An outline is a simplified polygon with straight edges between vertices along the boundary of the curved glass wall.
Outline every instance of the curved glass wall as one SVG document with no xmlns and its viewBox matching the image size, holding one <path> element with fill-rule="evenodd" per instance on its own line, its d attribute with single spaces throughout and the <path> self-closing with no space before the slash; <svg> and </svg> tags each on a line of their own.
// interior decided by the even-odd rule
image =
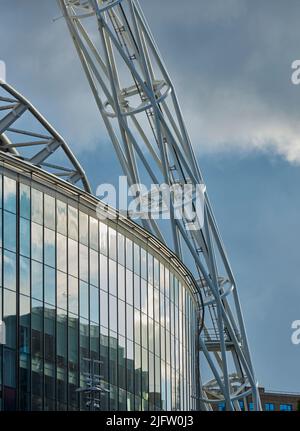
<svg viewBox="0 0 300 431">
<path fill-rule="evenodd" d="M 0 410 L 84 410 L 92 408 L 108 410 L 187 410 L 195 408 L 196 355 L 195 344 L 197 329 L 196 303 L 185 279 L 163 254 L 148 246 L 146 241 L 113 220 L 101 221 L 96 218 L 95 207 L 84 205 L 82 200 L 65 194 L 58 179 L 54 188 L 4 170 L 0 180 L 1 265 L 0 318 L 6 324 L 6 344 L 0 347 Z M 93 361 L 94 373 L 101 376 L 102 395 L 92 403 L 76 389 L 84 387 L 89 365 Z"/>
</svg>

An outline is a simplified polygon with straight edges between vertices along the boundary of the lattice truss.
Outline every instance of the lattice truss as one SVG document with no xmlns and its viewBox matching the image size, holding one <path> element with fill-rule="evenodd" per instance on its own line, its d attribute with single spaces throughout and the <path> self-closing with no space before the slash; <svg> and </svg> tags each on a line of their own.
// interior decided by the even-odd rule
<svg viewBox="0 0 300 431">
<path fill-rule="evenodd" d="M 83 187 L 86 191 L 91 192 L 87 178 L 82 168 L 71 150 L 63 139 L 32 104 L 7 83 L 0 81 L 0 151 L 3 151 L 43 169 L 71 183 Z"/>
<path fill-rule="evenodd" d="M 81 1 L 77 0 L 57 0 L 65 19 L 98 107 L 123 170 L 130 184 L 145 183 L 146 177 L 151 184 L 203 184 L 203 179 L 198 166 L 173 85 L 138 1 L 134 0 Z M 239 410 L 243 399 L 247 410 L 246 396 L 252 394 L 255 409 L 260 409 L 260 402 L 235 281 L 212 210 L 207 193 L 205 193 L 204 224 L 202 230 L 200 220 L 194 219 L 192 227 L 188 214 L 183 213 L 182 219 L 173 218 L 176 210 L 172 196 L 169 203 L 171 216 L 169 233 L 164 235 L 157 219 L 141 220 L 142 224 L 159 238 L 167 243 L 188 266 L 198 281 L 198 292 L 204 317 L 199 329 L 199 350 L 200 372 L 199 382 L 192 382 L 199 409 L 211 410 L 213 403 L 225 402 L 227 410 Z"/>
</svg>

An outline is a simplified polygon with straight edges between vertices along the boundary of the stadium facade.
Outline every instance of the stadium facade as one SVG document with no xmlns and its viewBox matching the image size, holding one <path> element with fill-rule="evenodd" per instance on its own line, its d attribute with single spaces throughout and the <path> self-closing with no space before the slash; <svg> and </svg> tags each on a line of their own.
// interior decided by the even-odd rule
<svg viewBox="0 0 300 431">
<path fill-rule="evenodd" d="M 69 183 L 8 153 L 0 152 L 1 259 L 0 316 L 6 327 L 6 343 L 0 347 L 0 410 L 88 410 L 96 407 L 86 400 L 86 393 L 80 391 L 86 384 L 87 362 L 95 361 L 102 389 L 97 396 L 96 408 L 104 410 L 196 410 L 198 371 L 197 334 L 199 326 L 199 312 L 194 279 L 187 269 L 169 249 L 141 227 L 109 208 L 112 217 L 100 220 L 95 209 L 105 212 L 107 208 L 92 195 Z"/>
</svg>

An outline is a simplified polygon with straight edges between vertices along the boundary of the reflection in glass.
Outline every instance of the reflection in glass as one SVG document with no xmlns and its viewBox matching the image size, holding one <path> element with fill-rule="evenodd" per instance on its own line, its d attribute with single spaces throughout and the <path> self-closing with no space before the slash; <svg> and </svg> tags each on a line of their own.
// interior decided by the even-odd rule
<svg viewBox="0 0 300 431">
<path fill-rule="evenodd" d="M 89 278 L 88 273 L 88 247 L 84 246 L 86 245 L 79 244 L 79 249 L 80 269 L 80 279 L 86 281 L 87 283 Z"/>
<path fill-rule="evenodd" d="M 76 314 L 78 314 L 78 281 L 76 278 L 69 276 L 68 279 L 68 302 L 69 312 Z"/>
<path fill-rule="evenodd" d="M 8 212 L 4 211 L 3 216 L 4 214 L 3 224 L 4 222 L 4 248 L 5 248 L 11 251 L 16 251 L 16 215 Z"/>
<path fill-rule="evenodd" d="M 90 283 L 95 286 L 98 286 L 99 282 L 98 277 L 98 260 L 99 260 L 97 251 L 91 250 L 90 251 Z"/>
<path fill-rule="evenodd" d="M 57 211 L 57 231 L 63 235 L 66 235 L 67 231 L 67 225 L 66 204 L 58 200 L 56 201 Z"/>
<path fill-rule="evenodd" d="M 44 229 L 44 263 L 52 267 L 55 267 L 55 232 L 49 229 L 45 228 Z"/>
<path fill-rule="evenodd" d="M 67 309 L 67 276 L 66 274 L 59 271 L 57 271 L 57 306 L 65 310 Z"/>
<path fill-rule="evenodd" d="M 20 230 L 20 253 L 25 256 L 30 257 L 30 221 L 22 218 L 21 217 L 19 226 Z"/>
<path fill-rule="evenodd" d="M 6 289 L 3 289 L 3 319 L 5 323 L 6 327 L 6 342 L 5 347 L 16 348 L 16 293 Z"/>
<path fill-rule="evenodd" d="M 88 215 L 80 211 L 79 214 L 79 240 L 81 244 L 88 245 Z"/>
<path fill-rule="evenodd" d="M 89 217 L 90 223 L 90 247 L 93 249 L 98 251 L 98 221 L 92 217 Z"/>
<path fill-rule="evenodd" d="M 32 286 L 32 297 L 39 300 L 43 300 L 43 267 L 41 263 L 32 260 L 31 265 Z"/>
<path fill-rule="evenodd" d="M 45 300 L 48 304 L 55 305 L 55 299 L 56 295 L 55 288 L 55 271 L 52 267 L 45 266 L 44 269 L 44 289 Z"/>
<path fill-rule="evenodd" d="M 107 225 L 101 222 L 99 222 L 99 228 L 100 246 L 100 250 L 102 254 L 107 255 L 107 243 L 108 239 L 107 230 Z"/>
<path fill-rule="evenodd" d="M 3 189 L 4 187 L 3 194 L 3 205 L 4 209 L 13 213 L 17 212 L 16 211 L 16 181 L 12 179 L 5 176 L 4 175 Z"/>
<path fill-rule="evenodd" d="M 68 206 L 68 236 L 73 239 L 77 241 L 78 241 L 78 210 L 75 208 L 69 205 Z"/>
<path fill-rule="evenodd" d="M 31 230 L 32 242 L 31 241 L 32 247 L 32 258 L 41 262 L 43 261 L 43 230 L 42 226 L 32 222 L 31 226 Z"/>
<path fill-rule="evenodd" d="M 12 253 L 8 251 L 4 250 L 3 260 L 4 268 L 4 272 L 3 277 L 4 275 L 3 284 L 5 288 L 12 290 L 16 290 L 16 257 L 15 253 Z"/>
<path fill-rule="evenodd" d="M 87 319 L 89 318 L 89 293 L 88 284 L 83 282 L 80 282 L 80 316 Z"/>
<path fill-rule="evenodd" d="M 66 272 L 67 262 L 67 246 L 66 237 L 60 234 L 57 234 L 57 268 L 62 271 Z"/>
<path fill-rule="evenodd" d="M 50 196 L 45 194 L 44 197 L 44 207 L 45 215 L 44 222 L 45 226 L 49 228 L 54 230 L 55 228 L 55 200 L 54 198 Z"/>
<path fill-rule="evenodd" d="M 78 277 L 78 242 L 75 241 L 69 238 L 68 241 L 68 273 L 74 277 Z"/>
<path fill-rule="evenodd" d="M 20 184 L 20 192 L 19 190 L 20 196 L 20 216 L 26 218 L 26 219 L 30 219 L 30 187 L 24 184 Z"/>
<path fill-rule="evenodd" d="M 42 192 L 32 188 L 31 193 L 31 204 L 32 206 L 31 211 L 32 221 L 41 224 L 43 223 L 43 196 Z"/>
<path fill-rule="evenodd" d="M 99 323 L 99 291 L 96 287 L 92 286 L 90 286 L 90 319 L 95 323 Z"/>
<path fill-rule="evenodd" d="M 29 297 L 30 293 L 30 261 L 28 258 L 20 256 L 20 290 L 21 294 L 28 295 Z"/>
</svg>

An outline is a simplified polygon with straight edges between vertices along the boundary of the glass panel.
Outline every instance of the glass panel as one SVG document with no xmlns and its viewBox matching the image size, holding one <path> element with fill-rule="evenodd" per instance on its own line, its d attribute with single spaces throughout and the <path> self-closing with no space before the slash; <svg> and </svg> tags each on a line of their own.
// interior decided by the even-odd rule
<svg viewBox="0 0 300 431">
<path fill-rule="evenodd" d="M 65 235 L 66 235 L 67 231 L 67 225 L 66 208 L 66 204 L 58 200 L 57 201 L 57 231 L 62 234 Z"/>
<path fill-rule="evenodd" d="M 88 284 L 83 282 L 80 282 L 80 316 L 85 318 L 88 319 L 89 317 L 89 293 Z"/>
<path fill-rule="evenodd" d="M 50 196 L 45 194 L 44 197 L 44 209 L 45 215 L 44 220 L 45 226 L 49 228 L 54 230 L 55 228 L 55 200 L 54 198 Z"/>
<path fill-rule="evenodd" d="M 100 222 L 99 221 L 99 226 L 100 244 L 100 252 L 105 255 L 107 255 L 107 227 L 104 223 Z"/>
<path fill-rule="evenodd" d="M 22 359 L 23 358 L 22 354 L 30 354 L 30 298 L 21 295 L 20 298 L 20 336 L 19 345 L 21 356 L 20 367 L 24 366 Z M 26 389 L 29 391 L 29 388 Z"/>
<path fill-rule="evenodd" d="M 21 293 L 29 296 L 30 294 L 30 260 L 24 257 L 20 257 L 20 291 Z"/>
<path fill-rule="evenodd" d="M 87 245 L 88 245 L 88 215 L 80 211 L 79 214 L 79 237 L 80 243 Z"/>
<path fill-rule="evenodd" d="M 33 261 L 31 262 L 32 274 L 31 272 L 32 278 L 32 297 L 36 299 L 43 300 L 43 265 L 37 262 Z"/>
<path fill-rule="evenodd" d="M 132 241 L 127 238 L 126 239 L 126 267 L 131 270 L 133 269 L 133 250 Z"/>
<path fill-rule="evenodd" d="M 147 254 L 146 250 L 142 249 L 141 250 L 141 276 L 145 279 L 147 279 Z"/>
<path fill-rule="evenodd" d="M 117 332 L 117 301 L 115 297 L 110 295 L 109 296 L 109 326 L 111 331 Z"/>
<path fill-rule="evenodd" d="M 42 262 L 43 258 L 43 230 L 42 226 L 35 223 L 32 223 L 31 227 L 32 243 L 32 258 L 41 262 Z"/>
<path fill-rule="evenodd" d="M 95 250 L 90 250 L 90 283 L 98 287 L 99 282 L 98 277 L 98 252 L 94 251 Z"/>
<path fill-rule="evenodd" d="M 56 295 L 55 288 L 55 271 L 54 269 L 47 266 L 45 266 L 44 269 L 44 289 L 45 289 L 44 293 L 45 297 L 45 301 L 49 304 L 55 305 L 55 299 Z"/>
<path fill-rule="evenodd" d="M 103 290 L 107 291 L 108 290 L 108 286 L 107 269 L 107 257 L 102 255 L 100 255 L 100 288 Z"/>
<path fill-rule="evenodd" d="M 90 223 L 90 247 L 94 249 L 94 250 L 98 250 L 98 221 L 95 219 L 91 217 L 89 217 Z"/>
<path fill-rule="evenodd" d="M 134 272 L 139 275 L 140 273 L 140 247 L 136 244 L 134 244 Z"/>
<path fill-rule="evenodd" d="M 57 306 L 61 308 L 66 310 L 67 308 L 67 276 L 66 274 L 59 271 L 57 271 Z"/>
<path fill-rule="evenodd" d="M 3 299 L 3 319 L 5 323 L 6 327 L 6 347 L 16 348 L 16 293 L 5 289 L 3 291 L 4 296 Z"/>
<path fill-rule="evenodd" d="M 73 313 L 77 315 L 78 313 L 78 281 L 76 278 L 69 276 L 68 279 L 68 292 L 69 304 L 68 302 L 69 308 L 69 312 Z"/>
<path fill-rule="evenodd" d="M 125 270 L 123 266 L 119 264 L 118 267 L 118 298 L 124 301 L 125 301 Z"/>
<path fill-rule="evenodd" d="M 125 244 L 125 239 L 123 235 L 119 233 L 118 234 L 118 263 L 124 266 L 125 266 L 125 248 L 124 250 Z"/>
<path fill-rule="evenodd" d="M 78 277 L 78 243 L 75 241 L 69 238 L 68 241 L 68 273 L 74 277 Z"/>
<path fill-rule="evenodd" d="M 5 250 L 4 253 L 4 278 L 3 282 L 4 286 L 5 287 L 11 290 L 16 290 L 16 256 L 15 254 Z"/>
<path fill-rule="evenodd" d="M 116 232 L 114 228 L 109 227 L 109 257 L 112 259 L 116 260 Z"/>
<path fill-rule="evenodd" d="M 84 245 L 80 244 L 79 246 L 79 250 L 80 268 L 80 279 L 85 281 L 88 282 L 88 247 L 87 247 Z"/>
<path fill-rule="evenodd" d="M 116 269 L 116 262 L 110 259 L 109 260 L 109 291 L 110 295 L 117 295 L 117 290 L 116 281 L 117 276 Z"/>
<path fill-rule="evenodd" d="M 130 270 L 126 269 L 126 302 L 131 305 L 133 305 L 133 274 Z"/>
<path fill-rule="evenodd" d="M 15 214 L 14 214 L 4 211 L 4 219 L 3 223 L 4 223 L 3 227 L 4 233 L 4 247 L 9 250 L 12 251 L 16 251 L 16 218 Z"/>
<path fill-rule="evenodd" d="M 39 191 L 32 188 L 31 205 L 32 203 L 32 221 L 41 224 L 43 223 L 43 196 L 42 192 Z"/>
<path fill-rule="evenodd" d="M 75 208 L 71 206 L 68 206 L 68 236 L 73 239 L 77 241 L 78 239 L 78 210 Z"/>
<path fill-rule="evenodd" d="M 106 292 L 100 291 L 100 320 L 101 326 L 105 326 L 107 329 L 108 325 L 108 296 Z"/>
<path fill-rule="evenodd" d="M 44 230 L 44 263 L 52 267 L 55 267 L 55 232 L 46 228 Z"/>
<path fill-rule="evenodd" d="M 30 219 L 30 187 L 26 185 L 22 184 L 20 184 L 20 215 L 25 218 Z"/>
<path fill-rule="evenodd" d="M 22 218 L 20 220 L 20 253 L 25 256 L 30 257 L 30 238 L 31 240 L 30 233 L 30 221 L 29 221 Z"/>
<path fill-rule="evenodd" d="M 5 210 L 15 213 L 16 211 L 16 181 L 7 177 L 4 176 L 4 185 L 3 202 L 3 206 Z"/>
<path fill-rule="evenodd" d="M 93 322 L 98 323 L 99 323 L 99 290 L 96 288 L 92 286 L 90 286 L 90 318 Z"/>
<path fill-rule="evenodd" d="M 58 234 L 57 235 L 57 268 L 65 272 L 66 272 L 67 260 L 67 250 L 66 237 L 62 235 Z"/>
<path fill-rule="evenodd" d="M 118 303 L 118 322 L 119 334 L 123 335 L 125 338 L 126 333 L 125 329 L 126 327 L 126 323 L 125 306 L 125 302 L 119 300 Z"/>
</svg>

